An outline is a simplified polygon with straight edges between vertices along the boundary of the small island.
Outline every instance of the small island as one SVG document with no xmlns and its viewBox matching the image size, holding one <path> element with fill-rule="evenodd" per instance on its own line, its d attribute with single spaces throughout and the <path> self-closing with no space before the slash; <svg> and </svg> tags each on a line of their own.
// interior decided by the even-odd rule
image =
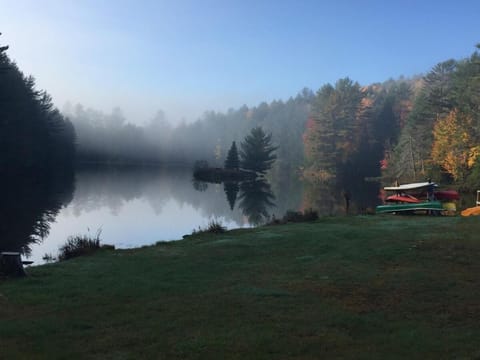
<svg viewBox="0 0 480 360">
<path fill-rule="evenodd" d="M 256 172 L 240 169 L 215 168 L 211 167 L 202 167 L 198 168 L 195 168 L 193 175 L 195 180 L 202 181 L 206 182 L 219 183 L 227 181 L 242 181 L 253 180 L 257 178 L 257 174 Z"/>
<path fill-rule="evenodd" d="M 245 138 L 241 145 L 240 155 L 237 149 L 236 142 L 233 141 L 226 158 L 224 168 L 210 167 L 206 161 L 201 160 L 196 162 L 193 174 L 194 179 L 200 181 L 219 183 L 227 181 L 244 181 L 253 180 L 260 176 L 264 175 L 271 167 L 276 158 L 275 152 L 278 148 L 273 146 L 271 142 L 272 134 L 266 134 L 261 127 L 254 127 L 251 131 Z"/>
</svg>

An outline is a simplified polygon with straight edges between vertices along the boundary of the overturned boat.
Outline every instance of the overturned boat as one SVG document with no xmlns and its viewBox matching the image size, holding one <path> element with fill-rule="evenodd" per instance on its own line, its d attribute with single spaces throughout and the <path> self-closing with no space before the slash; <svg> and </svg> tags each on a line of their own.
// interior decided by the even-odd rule
<svg viewBox="0 0 480 360">
<path fill-rule="evenodd" d="M 461 213 L 462 216 L 476 216 L 480 215 L 480 190 L 477 190 L 476 205 L 476 206 L 463 210 Z"/>
<path fill-rule="evenodd" d="M 437 191 L 438 184 L 429 181 L 427 182 L 412 183 L 400 185 L 383 187 L 385 191 L 395 192 L 394 194 L 386 197 L 385 201 L 386 205 L 380 205 L 376 207 L 376 213 L 419 213 L 438 214 L 446 209 L 450 212 L 455 210 L 455 204 L 451 202 L 459 197 L 457 192 L 453 190 Z M 439 200 L 444 200 L 451 201 L 447 204 Z"/>
<path fill-rule="evenodd" d="M 424 201 L 426 202 L 406 203 L 396 203 L 376 206 L 376 213 L 380 214 L 383 213 L 390 213 L 409 212 L 413 213 L 417 212 L 436 211 L 443 211 L 443 204 L 439 201 Z"/>
</svg>

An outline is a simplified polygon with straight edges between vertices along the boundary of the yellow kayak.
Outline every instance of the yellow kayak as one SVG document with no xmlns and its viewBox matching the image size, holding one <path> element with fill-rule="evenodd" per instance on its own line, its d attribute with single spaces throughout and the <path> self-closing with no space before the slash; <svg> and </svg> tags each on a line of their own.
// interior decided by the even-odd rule
<svg viewBox="0 0 480 360">
<path fill-rule="evenodd" d="M 477 207 L 468 208 L 462 211 L 461 214 L 463 216 L 480 215 L 480 206 L 475 206 Z"/>
<path fill-rule="evenodd" d="M 456 204 L 453 202 L 446 202 L 442 204 L 444 211 L 443 210 L 443 215 L 454 216 L 456 213 Z"/>
</svg>

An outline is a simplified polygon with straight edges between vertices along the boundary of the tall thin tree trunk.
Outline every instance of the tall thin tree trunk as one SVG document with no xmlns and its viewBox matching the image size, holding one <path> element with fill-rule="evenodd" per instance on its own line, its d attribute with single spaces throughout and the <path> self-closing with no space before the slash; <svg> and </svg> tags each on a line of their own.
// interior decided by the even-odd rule
<svg viewBox="0 0 480 360">
<path fill-rule="evenodd" d="M 413 179 L 416 180 L 416 171 L 414 155 L 413 150 L 412 138 L 410 135 L 409 140 L 410 148 L 411 160 L 413 175 Z"/>
</svg>

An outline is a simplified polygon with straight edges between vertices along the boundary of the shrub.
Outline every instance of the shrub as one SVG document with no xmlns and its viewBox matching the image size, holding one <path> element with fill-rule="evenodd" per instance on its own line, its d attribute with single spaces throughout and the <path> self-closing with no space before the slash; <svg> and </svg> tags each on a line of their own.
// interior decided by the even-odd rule
<svg viewBox="0 0 480 360">
<path fill-rule="evenodd" d="M 98 230 L 95 236 L 85 235 L 77 235 L 68 237 L 67 241 L 64 245 L 60 247 L 58 259 L 61 261 L 67 260 L 76 257 L 91 254 L 101 248 L 100 243 L 100 238 L 101 230 Z"/>
<path fill-rule="evenodd" d="M 285 222 L 299 222 L 301 219 L 303 215 L 302 212 L 298 211 L 287 210 L 287 211 L 283 217 L 282 221 L 283 220 Z"/>
<path fill-rule="evenodd" d="M 273 225 L 276 224 L 284 224 L 290 222 L 303 222 L 314 221 L 318 219 L 318 212 L 312 209 L 308 209 L 303 212 L 299 211 L 288 210 L 281 220 L 277 220 L 273 217 L 272 220 L 269 224 Z"/>
<path fill-rule="evenodd" d="M 304 211 L 303 216 L 304 221 L 314 221 L 319 219 L 318 213 L 317 211 L 310 208 Z"/>
<path fill-rule="evenodd" d="M 194 235 L 206 233 L 213 233 L 217 234 L 226 232 L 227 229 L 219 221 L 215 220 L 211 220 L 205 229 L 204 229 L 200 227 L 196 231 L 195 228 L 192 232 L 192 235 Z"/>
<path fill-rule="evenodd" d="M 226 227 L 225 227 L 219 222 L 215 220 L 211 220 L 208 225 L 207 230 L 207 232 L 212 233 L 223 233 L 226 231 Z"/>
<path fill-rule="evenodd" d="M 49 253 L 45 253 L 43 257 L 42 256 L 42 260 L 43 260 L 47 263 L 51 263 L 56 261 L 56 259 L 53 254 Z"/>
<path fill-rule="evenodd" d="M 318 219 L 318 212 L 312 209 L 308 209 L 303 212 L 303 213 L 299 211 L 290 211 L 292 210 L 287 211 L 287 212 L 283 218 L 284 223 L 285 222 L 301 222 L 314 221 Z"/>
</svg>

